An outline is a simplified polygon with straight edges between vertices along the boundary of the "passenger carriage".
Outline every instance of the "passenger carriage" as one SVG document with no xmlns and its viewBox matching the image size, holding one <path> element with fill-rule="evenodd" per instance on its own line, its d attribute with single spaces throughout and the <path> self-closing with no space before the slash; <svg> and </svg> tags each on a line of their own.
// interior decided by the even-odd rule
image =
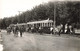
<svg viewBox="0 0 80 51">
<path fill-rule="evenodd" d="M 18 24 L 19 23 L 15 24 L 12 24 L 8 26 L 12 28 L 12 31 L 14 27 L 17 26 L 18 28 L 22 27 L 26 28 L 23 30 L 26 31 L 27 25 L 27 23 L 22 23 Z"/>
<path fill-rule="evenodd" d="M 35 32 L 39 32 L 50 33 L 51 31 L 50 32 L 50 27 L 53 27 L 53 21 L 48 19 L 47 20 L 35 21 L 31 22 L 27 22 L 27 24 L 28 28 L 29 26 L 28 31 Z"/>
</svg>

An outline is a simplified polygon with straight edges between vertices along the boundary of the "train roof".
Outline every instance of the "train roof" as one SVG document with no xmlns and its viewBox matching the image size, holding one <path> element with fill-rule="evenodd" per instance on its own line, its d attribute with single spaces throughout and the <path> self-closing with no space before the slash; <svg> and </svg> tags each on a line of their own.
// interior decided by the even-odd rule
<svg viewBox="0 0 80 51">
<path fill-rule="evenodd" d="M 52 23 L 53 21 L 48 19 L 47 20 L 35 21 L 31 22 L 27 22 L 27 24 L 32 24 L 43 23 Z"/>
<path fill-rule="evenodd" d="M 28 23 L 22 23 L 20 24 L 15 24 L 18 25 L 26 25 Z"/>
</svg>

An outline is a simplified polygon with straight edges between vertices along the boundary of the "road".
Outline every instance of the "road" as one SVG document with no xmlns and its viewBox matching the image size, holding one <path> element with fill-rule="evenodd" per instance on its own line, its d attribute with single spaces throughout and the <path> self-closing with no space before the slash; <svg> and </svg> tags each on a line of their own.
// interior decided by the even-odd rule
<svg viewBox="0 0 80 51">
<path fill-rule="evenodd" d="M 3 51 L 3 46 L 2 41 L 3 43 L 2 38 L 2 34 L 0 32 L 0 51 Z"/>
<path fill-rule="evenodd" d="M 27 33 L 29 32 L 23 33 L 23 37 L 14 37 L 13 33 L 12 32 L 9 36 L 6 32 L 2 31 L 4 32 L 0 32 L 2 33 L 3 43 L 4 51 L 80 51 L 80 38 L 67 35 L 60 35 L 62 36 L 55 35 L 48 35 L 50 34 L 41 35 L 38 33 Z"/>
</svg>

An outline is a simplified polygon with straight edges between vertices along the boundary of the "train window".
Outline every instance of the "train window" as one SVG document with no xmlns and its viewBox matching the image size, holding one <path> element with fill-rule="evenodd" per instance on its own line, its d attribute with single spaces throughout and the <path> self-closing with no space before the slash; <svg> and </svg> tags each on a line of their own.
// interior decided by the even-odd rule
<svg viewBox="0 0 80 51">
<path fill-rule="evenodd" d="M 40 27 L 40 23 L 38 23 L 38 27 Z"/>
<path fill-rule="evenodd" d="M 34 28 L 36 25 L 37 24 L 34 24 Z"/>
<path fill-rule="evenodd" d="M 45 26 L 47 26 L 47 23 L 45 23 Z"/>
<path fill-rule="evenodd" d="M 53 23 L 52 24 L 53 26 Z"/>
<path fill-rule="evenodd" d="M 42 27 L 44 27 L 44 23 L 42 23 Z"/>
<path fill-rule="evenodd" d="M 51 22 L 50 25 L 51 27 Z"/>
<path fill-rule="evenodd" d="M 40 27 L 42 27 L 42 23 L 40 23 Z"/>
<path fill-rule="evenodd" d="M 48 26 L 49 28 L 49 24 L 48 22 Z"/>
</svg>

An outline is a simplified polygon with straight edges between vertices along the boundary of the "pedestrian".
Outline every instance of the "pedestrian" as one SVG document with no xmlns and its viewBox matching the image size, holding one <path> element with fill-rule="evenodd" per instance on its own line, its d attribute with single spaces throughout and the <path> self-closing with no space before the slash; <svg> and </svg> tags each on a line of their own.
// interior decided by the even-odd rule
<svg viewBox="0 0 80 51">
<path fill-rule="evenodd" d="M 75 33 L 75 23 L 73 23 L 71 29 L 73 36 Z"/>
<path fill-rule="evenodd" d="M 41 36 L 43 31 L 42 27 L 39 27 L 38 33 L 39 32 Z"/>
<path fill-rule="evenodd" d="M 74 27 L 71 27 L 72 34 L 75 34 L 75 30 Z"/>
<path fill-rule="evenodd" d="M 22 37 L 22 34 L 25 30 L 24 26 L 21 26 L 19 30 L 20 32 L 20 37 Z"/>
<path fill-rule="evenodd" d="M 10 34 L 11 32 L 11 28 L 9 27 L 7 27 L 7 33 Z"/>
<path fill-rule="evenodd" d="M 71 27 L 67 26 L 67 30 L 66 33 L 69 34 L 70 34 L 70 28 Z"/>
<path fill-rule="evenodd" d="M 60 36 L 61 30 L 60 28 L 58 35 Z"/>
<path fill-rule="evenodd" d="M 58 32 L 59 37 L 62 31 L 62 27 L 63 29 L 62 23 L 58 29 L 59 33 Z"/>
<path fill-rule="evenodd" d="M 13 30 L 14 36 L 18 37 L 18 29 L 19 31 L 18 26 L 14 26 Z"/>
<path fill-rule="evenodd" d="M 53 33 L 53 27 L 50 27 L 50 31 L 52 35 Z"/>
</svg>

